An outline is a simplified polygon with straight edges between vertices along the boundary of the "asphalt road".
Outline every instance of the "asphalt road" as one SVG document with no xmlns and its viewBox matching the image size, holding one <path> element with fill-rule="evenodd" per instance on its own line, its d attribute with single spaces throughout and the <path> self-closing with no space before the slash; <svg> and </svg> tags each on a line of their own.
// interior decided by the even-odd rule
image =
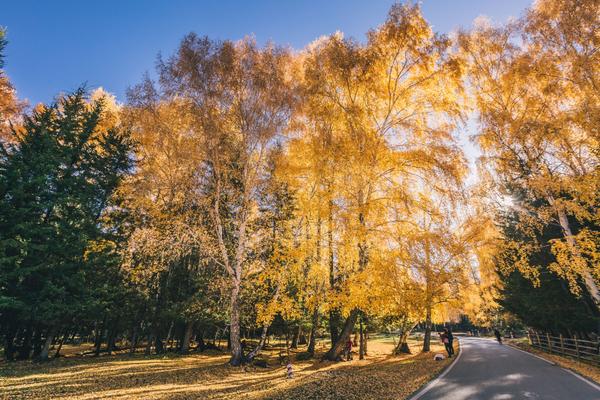
<svg viewBox="0 0 600 400">
<path fill-rule="evenodd" d="M 556 365 L 551 364 L 534 356 L 488 339 L 464 337 L 460 339 L 461 353 L 457 361 L 441 376 L 415 395 L 411 400 L 472 400 L 476 399 L 487 400 L 526 399 L 561 400 L 591 400 L 600 399 L 600 387 Z"/>
</svg>

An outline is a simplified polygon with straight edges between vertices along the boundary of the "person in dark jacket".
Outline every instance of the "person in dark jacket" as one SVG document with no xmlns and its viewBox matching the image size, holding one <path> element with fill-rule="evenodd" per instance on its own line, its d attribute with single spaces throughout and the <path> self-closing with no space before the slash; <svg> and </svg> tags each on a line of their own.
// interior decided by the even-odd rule
<svg viewBox="0 0 600 400">
<path fill-rule="evenodd" d="M 501 334 L 498 329 L 495 328 L 494 330 L 494 334 L 499 344 L 502 344 L 502 339 Z"/>
<path fill-rule="evenodd" d="M 447 331 L 447 335 L 449 343 L 449 350 L 451 351 L 451 355 L 453 355 L 455 354 L 453 346 L 453 336 L 451 328 L 448 328 Z"/>
</svg>

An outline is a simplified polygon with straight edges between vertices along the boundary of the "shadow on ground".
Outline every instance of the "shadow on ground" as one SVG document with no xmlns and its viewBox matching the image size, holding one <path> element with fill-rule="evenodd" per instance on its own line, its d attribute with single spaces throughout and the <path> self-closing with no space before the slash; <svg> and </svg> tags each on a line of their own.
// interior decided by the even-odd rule
<svg viewBox="0 0 600 400">
<path fill-rule="evenodd" d="M 61 359 L 45 364 L 17 363 L 0 365 L 0 399 L 185 399 L 318 399 L 402 399 L 427 381 L 448 362 L 433 362 L 431 354 L 397 357 L 389 356 L 388 344 L 374 345 L 373 355 L 366 360 L 335 363 L 313 360 L 294 363 L 294 379 L 287 379 L 285 367 L 277 362 L 276 351 L 269 356 L 269 368 L 235 368 L 227 365 L 228 355 L 214 352 L 181 356 L 173 355 L 145 357 L 141 355 L 129 356 L 124 355 L 99 358 Z"/>
</svg>

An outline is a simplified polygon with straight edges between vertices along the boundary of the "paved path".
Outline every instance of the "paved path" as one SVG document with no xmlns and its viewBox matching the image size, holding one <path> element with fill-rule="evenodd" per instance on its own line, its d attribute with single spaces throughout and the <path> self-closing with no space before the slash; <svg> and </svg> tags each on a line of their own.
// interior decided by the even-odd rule
<svg viewBox="0 0 600 400">
<path fill-rule="evenodd" d="M 458 359 L 445 374 L 415 395 L 411 400 L 497 400 L 514 399 L 571 400 L 593 400 L 600 399 L 600 386 L 592 384 L 564 369 L 522 351 L 517 350 L 507 345 L 501 345 L 494 341 L 486 339 L 465 337 L 460 339 L 461 345 L 461 353 Z"/>
</svg>

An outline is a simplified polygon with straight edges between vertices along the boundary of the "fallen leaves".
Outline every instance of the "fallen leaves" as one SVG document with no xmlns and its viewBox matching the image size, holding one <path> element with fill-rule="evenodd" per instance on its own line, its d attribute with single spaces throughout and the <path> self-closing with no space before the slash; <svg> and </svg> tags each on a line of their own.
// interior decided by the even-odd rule
<svg viewBox="0 0 600 400">
<path fill-rule="evenodd" d="M 415 341 L 410 342 L 416 355 L 390 356 L 393 344 L 390 338 L 380 338 L 369 341 L 369 357 L 365 360 L 355 360 L 347 362 L 322 362 L 317 359 L 293 363 L 295 378 L 286 379 L 286 367 L 276 362 L 279 349 L 275 348 L 265 355 L 269 362 L 269 368 L 232 368 L 227 364 L 228 354 L 214 351 L 186 356 L 180 356 L 173 354 L 147 357 L 122 355 L 96 358 L 69 358 L 56 360 L 46 364 L 36 364 L 25 362 L 0 365 L 0 399 L 48 399 L 89 400 L 110 398 L 115 399 L 251 399 L 255 400 L 280 399 L 404 399 L 428 381 L 450 361 L 433 362 L 433 354 L 444 349 L 434 342 L 431 353 L 419 354 L 419 343 Z"/>
<path fill-rule="evenodd" d="M 508 343 L 517 347 L 534 354 L 537 354 L 549 360 L 554 362 L 564 368 L 566 368 L 578 373 L 600 384 L 600 367 L 599 367 L 564 356 L 549 353 L 536 348 L 530 345 L 528 342 L 520 340 L 512 340 Z"/>
</svg>

